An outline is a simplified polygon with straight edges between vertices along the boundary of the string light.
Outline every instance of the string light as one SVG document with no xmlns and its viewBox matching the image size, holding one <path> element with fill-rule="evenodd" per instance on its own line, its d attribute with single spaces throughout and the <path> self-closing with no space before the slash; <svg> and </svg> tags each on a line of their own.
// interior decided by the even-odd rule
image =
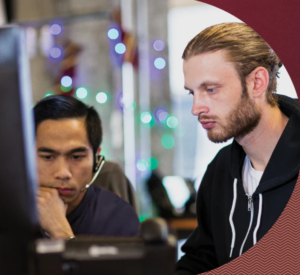
<svg viewBox="0 0 300 275">
<path fill-rule="evenodd" d="M 46 93 L 44 96 L 44 98 L 50 96 L 55 95 L 53 93 L 49 92 L 50 93 Z"/>
<path fill-rule="evenodd" d="M 158 69 L 162 69 L 166 66 L 166 62 L 163 58 L 159 57 L 155 59 L 154 62 L 154 66 Z"/>
<path fill-rule="evenodd" d="M 147 162 L 144 160 L 139 160 L 137 163 L 137 169 L 140 171 L 146 171 L 147 169 Z"/>
<path fill-rule="evenodd" d="M 154 113 L 157 120 L 161 122 L 164 122 L 168 116 L 168 114 L 167 110 L 163 107 L 160 107 L 156 109 Z"/>
<path fill-rule="evenodd" d="M 61 57 L 62 53 L 62 51 L 59 47 L 55 46 L 56 47 L 51 48 L 49 52 L 50 56 L 55 59 L 57 59 Z"/>
<path fill-rule="evenodd" d="M 155 50 L 158 51 L 162 51 L 165 47 L 165 45 L 163 41 L 158 39 L 154 41 L 152 45 Z"/>
<path fill-rule="evenodd" d="M 61 34 L 62 32 L 62 28 L 59 24 L 55 23 L 53 23 L 50 27 L 49 29 L 51 34 L 56 36 Z"/>
<path fill-rule="evenodd" d="M 167 119 L 166 123 L 169 128 L 173 129 L 177 127 L 178 125 L 178 120 L 175 116 L 171 116 Z"/>
<path fill-rule="evenodd" d="M 117 45 L 116 43 L 115 50 L 118 54 L 124 54 L 126 50 L 126 46 L 122 43 L 118 43 Z"/>
<path fill-rule="evenodd" d="M 175 141 L 173 137 L 174 136 L 172 136 L 168 134 L 167 134 L 163 136 L 161 140 L 161 143 L 163 147 L 167 149 L 172 149 L 170 148 L 174 147 L 175 143 Z"/>
<path fill-rule="evenodd" d="M 103 104 L 107 102 L 108 98 L 107 94 L 104 92 L 101 92 L 97 93 L 96 97 L 96 101 L 101 104 Z"/>
<path fill-rule="evenodd" d="M 152 116 L 150 112 L 142 112 L 140 118 L 141 116 L 141 121 L 145 124 L 147 124 L 151 122 L 152 118 Z"/>
<path fill-rule="evenodd" d="M 79 99 L 83 99 L 87 97 L 88 93 L 87 89 L 83 87 L 79 87 L 76 91 L 76 95 Z"/>
<path fill-rule="evenodd" d="M 108 30 L 107 34 L 110 39 L 113 40 L 117 39 L 119 36 L 119 31 L 117 29 L 113 28 L 112 28 Z"/>
<path fill-rule="evenodd" d="M 72 86 L 72 82 L 73 82 L 71 77 L 69 76 L 63 76 L 61 79 L 61 85 L 65 87 L 70 87 Z"/>
</svg>

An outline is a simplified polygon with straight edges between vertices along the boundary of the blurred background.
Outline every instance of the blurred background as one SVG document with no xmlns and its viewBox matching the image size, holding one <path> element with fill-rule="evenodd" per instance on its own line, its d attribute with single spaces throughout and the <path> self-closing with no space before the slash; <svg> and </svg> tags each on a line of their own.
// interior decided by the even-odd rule
<svg viewBox="0 0 300 275">
<path fill-rule="evenodd" d="M 136 191 L 139 218 L 142 222 L 147 218 L 162 216 L 168 220 L 171 229 L 175 231 L 180 239 L 185 239 L 196 225 L 195 212 L 195 203 L 196 193 L 207 166 L 220 148 L 230 143 L 214 144 L 207 139 L 205 130 L 200 127 L 196 117 L 191 115 L 192 99 L 184 89 L 181 55 L 189 40 L 205 28 L 211 25 L 224 22 L 240 22 L 238 18 L 207 4 L 191 0 L 16 0 L 0 0 L 0 24 L 14 23 L 24 28 L 26 35 L 25 42 L 30 61 L 33 104 L 51 94 L 67 94 L 95 107 L 102 119 L 104 136 L 102 146 L 102 153 L 108 160 L 118 163 L 123 169 Z M 278 92 L 296 98 L 297 94 L 286 70 L 283 65 L 278 85 Z"/>
</svg>

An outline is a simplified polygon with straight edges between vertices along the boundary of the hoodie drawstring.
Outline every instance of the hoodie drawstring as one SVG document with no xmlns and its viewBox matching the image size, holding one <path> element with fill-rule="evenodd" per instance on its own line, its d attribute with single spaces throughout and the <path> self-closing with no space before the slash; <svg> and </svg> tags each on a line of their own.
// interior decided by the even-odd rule
<svg viewBox="0 0 300 275">
<path fill-rule="evenodd" d="M 259 208 L 258 212 L 257 223 L 253 233 L 253 244 L 254 246 L 257 242 L 257 232 L 260 226 L 261 220 L 262 211 L 263 199 L 262 194 L 259 194 Z"/>
<path fill-rule="evenodd" d="M 235 209 L 237 197 L 237 180 L 235 177 L 233 185 L 233 200 L 229 218 L 229 221 L 232 233 L 231 248 L 229 256 L 229 258 L 231 258 L 235 244 L 236 234 L 234 225 L 233 220 L 233 216 Z M 257 221 L 255 228 L 253 232 L 253 244 L 254 246 L 257 242 L 257 232 L 260 226 L 261 222 L 262 210 L 263 202 L 263 198 L 262 194 L 259 194 L 259 205 Z M 249 226 L 248 231 L 241 247 L 240 252 L 240 256 L 242 253 L 242 251 L 252 225 L 253 218 L 254 212 L 253 206 L 252 205 L 251 213 L 251 217 Z"/>
<path fill-rule="evenodd" d="M 231 227 L 232 235 L 231 248 L 229 257 L 231 258 L 232 257 L 232 253 L 234 248 L 236 236 L 235 229 L 233 221 L 233 216 L 235 208 L 237 196 L 237 179 L 234 179 L 233 188 L 233 201 L 231 210 L 229 218 L 229 222 Z"/>
</svg>

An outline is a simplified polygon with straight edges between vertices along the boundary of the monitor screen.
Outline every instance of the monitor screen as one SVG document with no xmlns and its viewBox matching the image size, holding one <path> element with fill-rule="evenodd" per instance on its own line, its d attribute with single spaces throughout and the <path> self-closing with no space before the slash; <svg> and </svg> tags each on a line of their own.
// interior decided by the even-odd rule
<svg viewBox="0 0 300 275">
<path fill-rule="evenodd" d="M 182 177 L 176 176 L 167 176 L 162 179 L 163 186 L 165 187 L 169 198 L 171 202 L 175 209 L 183 209 L 186 203 L 190 197 L 190 192 L 185 181 Z"/>
<path fill-rule="evenodd" d="M 0 274 L 6 274 L 5 272 L 20 274 L 26 271 L 26 257 L 28 241 L 33 238 L 34 234 L 38 229 L 38 219 L 36 207 L 35 195 L 37 183 L 36 176 L 33 117 L 31 111 L 32 102 L 31 97 L 30 81 L 28 60 L 26 56 L 25 41 L 21 29 L 14 26 L 0 27 L 0 89 L 1 93 L 0 102 L 0 150 L 1 154 L 0 173 Z"/>
</svg>

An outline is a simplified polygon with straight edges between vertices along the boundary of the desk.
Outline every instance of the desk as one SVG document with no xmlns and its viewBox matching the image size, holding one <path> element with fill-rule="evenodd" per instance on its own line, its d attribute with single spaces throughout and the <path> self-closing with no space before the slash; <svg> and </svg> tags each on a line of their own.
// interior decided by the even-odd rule
<svg viewBox="0 0 300 275">
<path fill-rule="evenodd" d="M 175 231 L 178 239 L 186 239 L 192 232 L 197 226 L 197 219 L 195 218 L 185 218 L 181 219 L 171 219 L 167 220 L 168 225 L 171 231 Z"/>
</svg>

